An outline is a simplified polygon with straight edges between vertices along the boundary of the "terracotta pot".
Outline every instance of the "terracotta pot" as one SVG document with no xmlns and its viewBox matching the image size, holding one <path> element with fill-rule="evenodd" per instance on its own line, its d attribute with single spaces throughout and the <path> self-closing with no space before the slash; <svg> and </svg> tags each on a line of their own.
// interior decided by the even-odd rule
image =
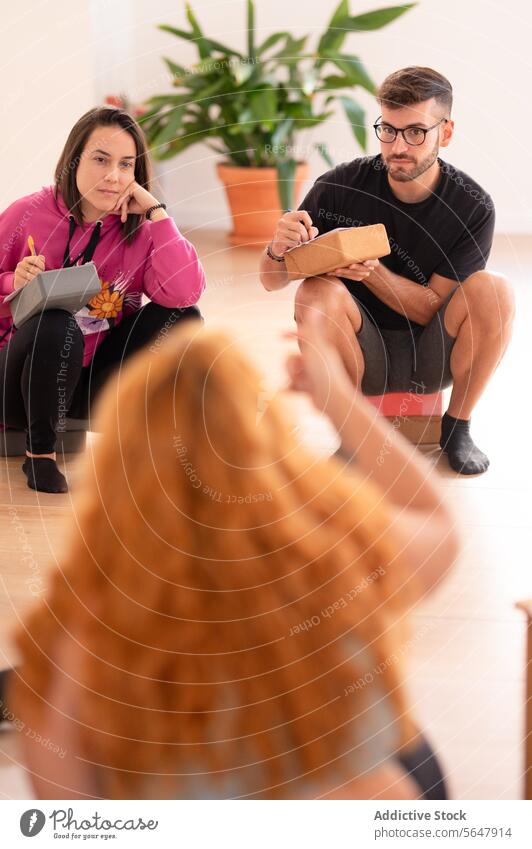
<svg viewBox="0 0 532 849">
<path fill-rule="evenodd" d="M 234 245 L 266 245 L 272 238 L 278 221 L 282 214 L 277 185 L 277 170 L 272 167 L 243 167 L 220 164 L 216 167 L 218 175 L 225 187 L 232 216 L 234 229 L 229 235 L 229 242 Z M 294 191 L 294 208 L 296 208 L 302 185 L 309 175 L 309 164 L 305 162 L 298 164 L 296 168 Z"/>
</svg>

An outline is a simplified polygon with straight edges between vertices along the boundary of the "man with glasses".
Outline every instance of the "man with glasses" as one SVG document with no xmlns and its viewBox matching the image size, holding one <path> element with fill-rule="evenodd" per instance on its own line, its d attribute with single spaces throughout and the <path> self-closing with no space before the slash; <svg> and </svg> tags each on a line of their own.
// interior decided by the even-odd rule
<svg viewBox="0 0 532 849">
<path fill-rule="evenodd" d="M 288 249 L 335 228 L 384 223 L 392 249 L 389 256 L 336 269 L 332 274 L 304 279 L 295 296 L 295 320 L 302 326 L 311 312 L 324 314 L 327 334 L 339 352 L 354 383 L 367 396 L 391 391 L 434 392 L 453 384 L 449 406 L 442 420 L 441 446 L 452 468 L 463 475 L 486 472 L 490 460 L 475 446 L 470 433 L 471 414 L 503 356 L 511 338 L 515 299 L 507 278 L 486 270 L 494 229 L 494 208 L 490 197 L 470 176 L 439 159 L 439 148 L 449 146 L 455 125 L 451 117 L 452 87 L 446 78 L 430 68 L 409 67 L 388 76 L 376 95 L 382 114 L 373 126 L 382 150 L 378 156 L 358 158 L 336 167 L 319 177 L 296 212 L 285 212 L 261 261 L 261 281 L 267 290 L 280 289 L 288 283 L 283 255 Z"/>
</svg>

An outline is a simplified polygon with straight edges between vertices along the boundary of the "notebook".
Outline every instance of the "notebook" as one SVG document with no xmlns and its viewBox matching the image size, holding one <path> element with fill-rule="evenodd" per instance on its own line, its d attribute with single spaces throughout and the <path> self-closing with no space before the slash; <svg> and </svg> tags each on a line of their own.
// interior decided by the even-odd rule
<svg viewBox="0 0 532 849">
<path fill-rule="evenodd" d="M 96 295 L 101 291 L 101 285 L 95 264 L 91 262 L 78 266 L 47 271 L 39 273 L 29 282 L 6 297 L 4 302 L 9 304 L 14 325 L 18 328 L 31 317 L 45 310 L 52 309 L 61 309 L 74 314 L 83 307 Z"/>
</svg>

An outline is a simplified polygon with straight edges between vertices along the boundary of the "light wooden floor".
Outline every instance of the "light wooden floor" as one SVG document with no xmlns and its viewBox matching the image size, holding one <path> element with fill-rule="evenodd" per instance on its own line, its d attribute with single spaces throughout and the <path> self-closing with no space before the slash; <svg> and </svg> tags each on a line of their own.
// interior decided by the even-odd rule
<svg viewBox="0 0 532 849">
<path fill-rule="evenodd" d="M 514 608 L 515 600 L 532 595 L 532 582 L 529 557 L 532 542 L 530 413 L 529 391 L 532 344 L 528 316 L 532 315 L 532 237 L 497 238 L 490 266 L 509 275 L 515 284 L 518 298 L 518 315 L 513 344 L 474 416 L 474 437 L 493 462 L 487 474 L 471 480 L 453 475 L 437 451 L 430 454 L 441 475 L 446 497 L 460 508 L 465 549 L 449 579 L 415 611 L 411 644 L 409 685 L 417 718 L 438 749 L 449 777 L 452 796 L 465 799 L 517 799 L 521 795 L 524 652 L 524 622 Z M 221 233 L 188 232 L 187 236 L 198 245 L 210 284 L 200 306 L 210 326 L 215 324 L 233 331 L 265 372 L 265 391 L 276 392 L 284 383 L 283 361 L 292 343 L 279 338 L 283 330 L 292 328 L 292 305 L 296 283 L 279 293 L 266 293 L 258 283 L 258 252 L 247 248 L 230 249 Z M 8 663 L 16 660 L 10 637 L 11 629 L 46 586 L 62 543 L 63 531 L 70 514 L 70 496 L 36 494 L 26 487 L 18 458 L 0 462 L 1 555 L 0 578 L 0 662 Z M 0 730 L 0 798 L 31 798 L 31 791 L 17 765 L 16 730 Z M 331 428 L 302 400 L 293 404 L 304 437 L 319 451 L 330 452 L 337 446 Z M 76 484 L 76 463 L 68 461 L 66 468 L 73 489 Z"/>
</svg>

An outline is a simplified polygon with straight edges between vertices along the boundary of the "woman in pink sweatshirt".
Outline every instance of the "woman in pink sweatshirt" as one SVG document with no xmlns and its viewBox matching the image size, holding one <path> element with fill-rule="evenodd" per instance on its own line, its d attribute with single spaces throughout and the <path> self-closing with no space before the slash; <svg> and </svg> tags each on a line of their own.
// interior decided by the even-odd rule
<svg viewBox="0 0 532 849">
<path fill-rule="evenodd" d="M 26 459 L 23 466 L 30 488 L 50 492 L 67 492 L 67 481 L 56 466 L 55 441 L 61 416 L 85 418 L 107 377 L 123 360 L 184 318 L 202 318 L 195 305 L 205 287 L 205 275 L 194 247 L 183 237 L 156 197 L 150 193 L 150 163 L 144 134 L 133 118 L 120 108 L 96 107 L 81 117 L 71 131 L 56 169 L 55 184 L 14 202 L 0 217 L 0 377 L 2 384 L 2 422 L 5 427 L 26 429 Z M 41 272 L 91 261 L 97 266 L 102 291 L 74 316 L 60 309 L 45 310 L 15 329 L 5 297 Z M 34 238 L 36 256 L 28 248 L 28 236 Z M 151 301 L 142 305 L 143 294 Z"/>
</svg>

